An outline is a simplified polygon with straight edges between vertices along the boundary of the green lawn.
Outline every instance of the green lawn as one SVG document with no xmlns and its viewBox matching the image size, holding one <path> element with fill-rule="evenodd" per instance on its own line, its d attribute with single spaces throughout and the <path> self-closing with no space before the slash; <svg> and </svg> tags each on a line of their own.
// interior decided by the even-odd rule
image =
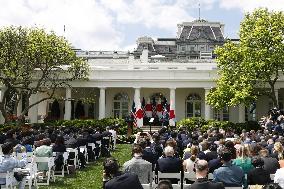
<svg viewBox="0 0 284 189">
<path fill-rule="evenodd" d="M 63 178 L 60 178 L 56 177 L 56 181 L 55 183 L 51 183 L 50 186 L 46 187 L 41 186 L 40 189 L 68 189 L 101 189 L 102 187 L 102 172 L 103 172 L 102 168 L 103 158 L 98 159 L 95 163 L 90 163 L 85 169 L 81 170 L 76 170 L 76 173 L 72 175 L 69 175 Z M 114 152 L 112 152 L 112 156 L 116 158 L 121 166 L 123 163 L 131 158 L 131 145 L 129 144 L 119 144 Z"/>
</svg>

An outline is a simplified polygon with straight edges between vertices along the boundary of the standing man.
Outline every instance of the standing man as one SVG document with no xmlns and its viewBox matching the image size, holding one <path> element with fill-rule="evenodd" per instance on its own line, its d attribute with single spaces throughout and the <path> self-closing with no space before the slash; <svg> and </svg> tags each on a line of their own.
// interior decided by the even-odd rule
<svg viewBox="0 0 284 189">
<path fill-rule="evenodd" d="M 123 168 L 124 172 L 129 173 L 137 174 L 140 181 L 142 184 L 146 184 L 151 183 L 152 179 L 152 164 L 149 162 L 143 159 L 142 160 L 143 151 L 142 147 L 140 145 L 136 144 L 134 144 L 132 150 L 132 154 L 133 158 L 130 160 L 124 163 Z"/>
</svg>

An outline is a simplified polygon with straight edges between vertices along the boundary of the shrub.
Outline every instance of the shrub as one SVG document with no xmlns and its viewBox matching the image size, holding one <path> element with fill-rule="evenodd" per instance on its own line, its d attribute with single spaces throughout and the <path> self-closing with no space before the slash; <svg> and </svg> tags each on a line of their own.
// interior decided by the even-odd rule
<svg viewBox="0 0 284 189">
<path fill-rule="evenodd" d="M 178 128 L 183 126 L 186 127 L 188 131 L 192 131 L 198 129 L 199 129 L 203 132 L 205 132 L 213 128 L 221 128 L 225 130 L 226 131 L 230 130 L 234 130 L 238 133 L 242 133 L 240 132 L 244 129 L 248 131 L 253 130 L 257 130 L 261 129 L 260 125 L 255 121 L 250 121 L 243 123 L 234 123 L 227 121 L 223 121 L 209 120 L 207 121 L 201 118 L 187 118 L 180 120 L 177 124 Z"/>
</svg>

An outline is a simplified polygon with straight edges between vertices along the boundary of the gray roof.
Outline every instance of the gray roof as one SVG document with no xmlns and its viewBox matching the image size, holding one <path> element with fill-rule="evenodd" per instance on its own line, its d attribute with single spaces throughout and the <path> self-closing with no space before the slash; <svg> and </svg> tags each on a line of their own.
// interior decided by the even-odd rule
<svg viewBox="0 0 284 189">
<path fill-rule="evenodd" d="M 224 41 L 224 38 L 222 33 L 221 28 L 217 27 L 205 26 L 184 26 L 180 35 L 179 39 L 184 40 L 188 39 L 189 40 L 191 41 L 196 40 L 202 38 L 207 39 L 213 41 Z"/>
</svg>

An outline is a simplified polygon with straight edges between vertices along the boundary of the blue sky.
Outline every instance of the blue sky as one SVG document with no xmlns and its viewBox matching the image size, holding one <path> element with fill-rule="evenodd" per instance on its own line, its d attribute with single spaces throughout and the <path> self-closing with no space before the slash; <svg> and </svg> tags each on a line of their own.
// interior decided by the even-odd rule
<svg viewBox="0 0 284 189">
<path fill-rule="evenodd" d="M 284 0 L 8 0 L 0 0 L 0 27 L 12 25 L 31 26 L 43 27 L 47 30 L 53 30 L 59 35 L 64 35 L 76 48 L 80 48 L 84 50 L 128 50 L 132 51 L 136 45 L 136 38 L 143 36 L 149 36 L 154 38 L 163 37 L 175 37 L 177 29 L 176 25 L 181 22 L 194 20 L 198 18 L 198 5 L 200 2 L 201 12 L 201 18 L 210 21 L 218 21 L 225 24 L 225 36 L 231 38 L 238 38 L 239 25 L 244 16 L 245 12 L 250 12 L 259 7 L 266 7 L 272 10 L 284 10 Z M 65 33 L 63 30 L 65 24 Z"/>
</svg>

